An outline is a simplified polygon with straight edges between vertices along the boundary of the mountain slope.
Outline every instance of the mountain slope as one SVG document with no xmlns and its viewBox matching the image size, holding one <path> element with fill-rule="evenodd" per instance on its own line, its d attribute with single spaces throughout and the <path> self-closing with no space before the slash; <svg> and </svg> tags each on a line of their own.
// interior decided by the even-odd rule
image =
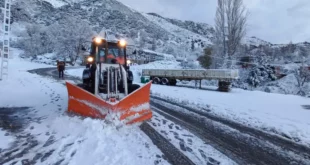
<svg viewBox="0 0 310 165">
<path fill-rule="evenodd" d="M 62 22 L 67 17 L 72 18 L 76 18 L 80 20 L 87 20 L 92 27 L 93 31 L 99 33 L 103 30 L 107 31 L 110 37 L 120 38 L 124 38 L 128 40 L 130 45 L 134 45 L 142 49 L 149 49 L 157 52 L 169 54 L 183 58 L 191 56 L 195 58 L 202 54 L 202 49 L 211 44 L 213 38 L 214 30 L 210 25 L 203 23 L 198 23 L 191 21 L 182 21 L 174 19 L 166 18 L 154 13 L 141 13 L 132 9 L 116 0 L 28 0 L 26 1 L 15 1 L 12 7 L 12 13 L 13 21 L 22 27 L 23 23 L 40 24 L 45 26 L 49 26 L 57 22 Z M 290 45 L 286 44 L 276 45 L 255 37 L 246 37 L 244 43 L 248 48 L 243 52 L 239 52 L 237 56 L 249 56 L 260 57 L 264 50 L 267 55 L 276 56 L 272 59 L 283 59 L 281 63 L 296 61 L 300 57 L 292 57 L 291 54 L 301 54 L 306 55 L 309 51 L 309 45 L 303 43 Z"/>
<path fill-rule="evenodd" d="M 207 44 L 210 44 L 210 40 L 209 36 L 204 36 L 190 31 L 181 27 L 179 27 L 168 22 L 165 25 L 169 24 L 169 28 L 173 26 L 176 28 L 169 29 L 153 19 L 152 20 L 150 15 L 142 14 L 130 8 L 115 0 L 48 0 L 43 1 L 35 0 L 29 0 L 25 1 L 16 1 L 12 7 L 13 20 L 17 22 L 26 22 L 34 24 L 41 24 L 45 26 L 48 26 L 54 23 L 63 20 L 66 16 L 71 17 L 76 17 L 79 19 L 88 20 L 94 31 L 100 33 L 103 29 L 107 31 L 109 35 L 118 38 L 126 38 L 132 41 L 130 44 L 141 46 L 146 49 L 150 49 L 155 44 L 157 48 L 155 51 L 177 55 L 182 54 L 190 54 L 191 50 L 190 49 L 192 45 L 191 41 L 197 41 L 196 47 L 200 50 Z M 171 51 L 171 47 L 177 51 Z M 174 31 L 177 29 L 178 32 Z"/>
<path fill-rule="evenodd" d="M 212 39 L 215 31 L 213 27 L 205 23 L 201 23 L 190 21 L 183 21 L 175 19 L 167 18 L 161 16 L 155 13 L 147 13 L 150 15 L 163 19 L 172 24 L 184 29 L 186 29 L 197 34 L 207 37 L 208 39 Z"/>
</svg>

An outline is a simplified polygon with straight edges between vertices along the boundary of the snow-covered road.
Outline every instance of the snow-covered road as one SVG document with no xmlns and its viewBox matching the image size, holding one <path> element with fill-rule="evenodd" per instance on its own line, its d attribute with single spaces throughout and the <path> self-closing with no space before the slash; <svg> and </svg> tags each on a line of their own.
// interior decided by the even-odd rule
<svg viewBox="0 0 310 165">
<path fill-rule="evenodd" d="M 189 164 L 193 163 L 198 164 L 207 164 L 211 165 L 220 163 L 221 164 L 227 164 L 231 165 L 236 163 L 231 159 L 208 144 L 196 137 L 196 136 L 185 130 L 180 126 L 179 129 L 175 129 L 168 127 L 157 127 L 162 125 L 163 126 L 168 122 L 166 118 L 158 114 L 151 120 L 150 124 L 144 123 L 140 126 L 140 129 L 151 138 L 153 142 L 164 154 L 166 159 L 172 164 Z M 49 69 L 38 69 L 30 71 L 31 72 L 36 73 L 40 75 L 57 77 L 54 67 Z M 188 134 L 191 136 L 186 139 L 192 142 L 186 144 L 180 143 L 179 135 L 183 141 L 183 133 Z M 79 77 L 74 78 L 67 75 L 67 80 L 74 81 L 77 83 L 81 83 Z M 173 125 L 173 122 L 169 121 L 168 123 Z M 185 146 L 188 150 L 183 150 Z M 67 72 L 71 72 L 68 69 Z"/>
<path fill-rule="evenodd" d="M 151 89 L 152 95 L 164 98 L 167 100 L 173 101 L 177 104 L 182 104 L 197 108 L 219 117 L 227 119 L 255 128 L 290 139 L 291 140 L 305 145 L 310 146 L 310 122 L 309 118 L 310 114 L 310 110 L 303 107 L 310 106 L 310 98 L 293 95 L 288 95 L 272 93 L 268 93 L 259 91 L 250 91 L 234 88 L 230 92 L 226 93 L 216 91 L 216 87 L 204 87 L 211 90 L 205 90 L 167 86 L 152 84 Z M 159 61 L 143 65 L 131 66 L 131 69 L 134 73 L 134 78 L 136 83 L 139 83 L 142 69 L 147 68 L 153 69 L 156 68 L 164 69 L 175 68 L 181 68 L 177 63 L 169 61 Z M 67 70 L 67 74 L 80 77 L 82 69 Z"/>
<path fill-rule="evenodd" d="M 234 159 L 252 163 L 258 162 L 283 163 L 302 157 L 298 162 L 302 164 L 309 159 L 309 154 L 302 152 L 309 151 L 309 148 L 296 147 L 291 141 L 287 144 L 276 137 L 263 133 L 264 136 L 253 133 L 252 128 L 256 126 L 260 128 L 263 116 L 257 114 L 264 114 L 268 111 L 272 111 L 269 119 L 281 118 L 278 122 L 286 125 L 290 124 L 298 127 L 302 124 L 308 124 L 303 118 L 299 123 L 294 121 L 290 123 L 284 122 L 295 118 L 299 120 L 300 114 L 292 116 L 284 115 L 277 115 L 280 111 L 274 111 L 267 105 L 271 105 L 270 98 L 263 98 L 266 107 L 258 103 L 254 105 L 240 104 L 239 99 L 250 100 L 251 92 L 236 89 L 231 93 L 223 93 L 212 91 L 204 91 L 186 88 L 152 85 L 152 101 L 156 97 L 161 97 L 165 102 L 158 105 L 173 105 L 154 110 L 154 116 L 150 122 L 153 129 L 167 139 L 168 143 L 158 143 L 137 126 L 125 126 L 115 121 L 109 124 L 104 121 L 72 116 L 66 113 L 67 103 L 67 93 L 63 80 L 59 80 L 53 71 L 47 68 L 52 66 L 32 63 L 16 58 L 11 61 L 9 79 L 0 82 L 0 93 L 6 93 L 5 97 L 1 94 L 0 105 L 4 109 L 1 113 L 5 122 L 1 125 L 0 138 L 4 138 L 0 144 L 1 152 L 0 164 L 22 163 L 41 164 L 96 164 L 133 164 L 170 164 L 166 158 L 168 149 L 164 154 L 163 149 L 172 144 L 177 153 L 183 154 L 196 164 L 235 164 Z M 36 74 L 30 74 L 27 69 L 43 68 L 47 75 L 43 77 Z M 66 71 L 79 77 L 82 73 L 80 68 L 72 69 Z M 303 136 L 301 143 L 307 143 L 307 130 L 301 127 Z M 283 103 L 293 107 L 305 103 L 301 99 L 294 103 Z M 269 97 L 264 94 L 259 95 L 255 92 L 252 92 L 253 101 L 259 97 Z M 197 111 L 193 113 L 188 109 L 182 109 L 180 105 L 193 108 Z M 282 94 L 274 99 L 293 98 Z M 267 131 L 272 126 L 278 126 L 270 122 L 266 124 Z M 238 150 L 239 153 L 229 153 L 224 150 Z M 282 135 L 283 131 L 277 132 L 280 128 L 276 127 L 273 131 Z M 73 82 L 78 79 L 69 77 L 66 79 Z M 223 120 L 232 120 L 237 122 L 232 124 Z M 248 108 L 252 109 L 251 113 L 246 113 Z M 223 102 L 223 98 L 233 100 Z M 201 101 L 194 103 L 194 98 Z M 13 121 L 28 121 L 18 123 Z M 192 94 L 187 98 L 185 94 Z M 289 108 L 283 110 L 291 112 Z M 269 155 L 263 155 L 268 151 Z M 283 147 L 280 151 L 278 146 Z M 265 108 L 260 111 L 260 107 Z"/>
<path fill-rule="evenodd" d="M 0 97 L 0 108 L 1 112 L 0 133 L 0 164 L 8 165 L 11 164 L 56 164 L 60 165 L 65 164 L 122 164 L 177 164 L 189 158 L 196 164 L 235 164 L 232 160 L 208 145 L 194 139 L 192 139 L 192 147 L 193 153 L 181 151 L 180 146 L 176 143 L 171 144 L 167 138 L 166 143 L 164 143 L 159 139 L 152 139 L 142 130 L 137 126 L 126 126 L 116 121 L 107 124 L 107 120 L 103 121 L 75 116 L 66 113 L 67 107 L 67 91 L 64 85 L 64 80 L 57 79 L 56 73 L 48 68 L 55 68 L 55 66 L 33 63 L 23 59 L 15 58 L 10 61 L 10 69 L 9 77 L 3 81 L 0 81 L 0 93 L 6 93 Z M 41 70 L 49 72 L 46 76 L 41 76 L 33 71 L 29 74 L 28 70 L 36 69 L 37 68 L 46 68 Z M 172 159 L 166 156 L 174 157 L 180 160 L 173 162 L 168 162 Z M 156 134 L 161 135 L 151 127 L 154 135 Z M 65 79 L 74 82 L 75 80 L 68 77 Z M 160 150 L 166 148 L 165 154 Z M 197 151 L 203 150 L 202 154 Z M 179 151 L 172 152 L 175 149 Z M 170 155 L 166 153 L 170 151 Z M 182 155 L 174 155 L 178 153 Z M 183 159 L 182 156 L 186 155 Z"/>
<path fill-rule="evenodd" d="M 1 140 L 0 164 L 8 165 L 16 163 L 21 164 L 27 163 L 32 164 L 67 164 L 71 165 L 84 164 L 116 164 L 120 165 L 135 164 L 169 164 L 163 157 L 162 153 L 142 131 L 136 126 L 125 126 L 118 123 L 106 124 L 105 121 L 90 119 L 82 119 L 76 116 L 69 116 L 66 114 L 67 104 L 67 92 L 65 86 L 61 84 L 62 80 L 57 80 L 30 73 L 26 71 L 30 69 L 49 67 L 55 67 L 46 65 L 32 63 L 19 58 L 10 59 L 9 78 L 0 82 L 0 107 L 4 107 L 12 112 L 12 117 L 26 116 L 31 122 L 22 124 L 23 128 L 17 132 L 13 132 L 14 125 L 10 125 L 13 120 L 9 120 L 1 126 L 0 135 Z M 24 115 L 19 115 L 23 109 L 19 109 L 14 107 L 29 107 Z"/>
<path fill-rule="evenodd" d="M 257 154 L 257 159 L 261 159 L 266 162 L 280 162 L 285 163 L 290 162 L 291 152 L 295 152 L 302 160 L 305 153 L 309 158 L 309 139 L 310 137 L 309 122 L 308 118 L 310 111 L 303 109 L 303 105 L 309 105 L 309 98 L 305 98 L 298 96 L 277 94 L 254 91 L 247 91 L 234 88 L 230 93 L 224 93 L 214 90 L 214 87 L 209 87 L 211 90 L 204 90 L 176 87 L 157 85 L 152 85 L 151 89 L 153 97 L 159 97 L 175 105 L 183 105 L 196 109 L 197 114 L 207 113 L 206 118 L 218 121 L 225 125 L 222 127 L 229 127 L 236 130 L 247 133 L 242 136 L 233 131 L 237 136 L 246 137 L 258 142 L 253 147 L 247 139 L 241 144 L 235 147 L 251 155 L 249 151 L 246 147 L 255 151 L 255 147 L 260 150 L 261 155 Z M 176 67 L 167 65 L 172 62 L 159 62 L 159 64 L 154 63 L 143 66 L 132 66 L 131 68 L 134 72 L 136 84 L 138 82 L 141 69 L 149 67 L 154 68 L 163 68 Z M 67 74 L 80 77 L 83 69 L 75 69 L 73 70 L 68 70 Z M 268 151 L 273 153 L 265 158 L 263 153 Z M 236 141 L 235 137 L 231 136 L 230 142 Z M 277 146 L 283 147 L 282 152 L 276 152 L 281 150 Z M 265 142 L 272 143 L 271 147 Z M 220 134 L 221 137 L 228 135 Z M 285 158 L 286 160 L 282 159 L 281 157 Z"/>
</svg>

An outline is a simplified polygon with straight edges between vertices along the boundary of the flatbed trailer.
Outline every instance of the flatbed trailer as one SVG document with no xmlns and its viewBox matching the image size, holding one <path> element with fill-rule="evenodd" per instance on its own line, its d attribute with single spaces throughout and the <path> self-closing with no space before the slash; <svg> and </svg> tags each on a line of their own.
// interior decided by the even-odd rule
<svg viewBox="0 0 310 165">
<path fill-rule="evenodd" d="M 222 91 L 229 91 L 230 87 L 232 81 L 237 79 L 239 78 L 239 74 L 238 70 L 224 69 L 143 69 L 142 72 L 142 76 L 149 76 L 151 81 L 152 80 L 154 84 L 158 84 L 175 86 L 177 82 L 177 80 L 189 80 L 187 81 L 195 80 L 199 80 L 200 82 L 200 89 L 201 87 L 201 80 L 219 80 L 219 90 Z"/>
</svg>

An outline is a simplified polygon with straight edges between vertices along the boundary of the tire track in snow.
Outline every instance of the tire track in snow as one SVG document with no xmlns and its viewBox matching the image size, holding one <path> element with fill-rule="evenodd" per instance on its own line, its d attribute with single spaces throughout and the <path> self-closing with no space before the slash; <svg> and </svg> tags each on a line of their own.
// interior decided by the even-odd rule
<svg viewBox="0 0 310 165">
<path fill-rule="evenodd" d="M 212 165 L 227 164 L 232 165 L 237 163 L 234 162 L 222 153 L 212 147 L 196 136 L 181 125 L 175 123 L 154 111 L 153 112 L 153 116 L 150 122 L 147 122 L 163 136 L 167 139 L 177 148 L 184 154 L 189 157 L 190 157 L 193 162 L 197 164 L 205 164 Z"/>
<path fill-rule="evenodd" d="M 199 110 L 194 108 L 189 107 L 185 105 L 182 105 L 172 101 L 155 96 L 151 96 L 151 98 L 157 100 L 162 101 L 166 103 L 174 105 L 187 111 L 195 113 L 210 119 L 217 122 L 221 123 L 235 129 L 240 131 L 240 132 L 248 134 L 252 136 L 254 136 L 262 140 L 268 141 L 276 145 L 281 146 L 285 149 L 290 150 L 296 153 L 303 154 L 303 156 L 309 159 L 310 159 L 310 146 L 306 146 L 295 142 L 294 140 L 289 138 L 285 138 L 285 136 L 281 136 L 276 134 L 271 134 L 258 129 L 256 129 L 252 127 L 248 127 L 242 124 L 233 121 L 228 119 L 223 118 L 213 115 L 209 113 L 208 109 Z"/>
<path fill-rule="evenodd" d="M 140 129 L 147 135 L 148 135 L 154 144 L 162 151 L 169 163 L 170 163 L 173 165 L 195 165 L 194 163 L 174 146 L 166 139 L 161 135 L 152 127 L 147 123 L 146 124 L 145 122 L 140 125 Z"/>
<path fill-rule="evenodd" d="M 182 164 L 190 165 L 194 165 L 194 163 L 172 144 L 155 130 L 148 123 L 144 123 L 140 125 L 140 129 L 148 136 L 157 147 L 161 150 L 164 155 L 165 159 L 167 159 L 167 161 L 173 165 L 178 165 Z M 63 79 L 59 79 L 55 68 L 41 68 L 43 69 L 39 69 L 31 70 L 28 72 L 38 74 L 47 77 L 51 77 L 63 83 L 65 82 L 60 80 L 62 80 Z M 70 76 L 65 76 L 66 78 L 64 79 L 69 80 L 79 83 L 80 83 L 80 79 Z M 62 159 L 61 158 L 60 163 L 64 160 Z"/>
<path fill-rule="evenodd" d="M 238 163 L 243 164 L 310 164 L 309 152 L 304 152 L 304 147 L 300 148 L 296 148 L 296 146 L 289 143 L 282 143 L 282 138 L 280 141 L 278 137 L 270 138 L 264 138 L 268 135 L 262 133 L 258 134 L 248 131 L 252 129 L 245 126 L 235 126 L 228 123 L 219 121 L 219 119 L 215 119 L 204 114 L 200 114 L 192 109 L 167 101 L 161 98 L 153 97 L 152 96 L 151 103 L 152 109 L 170 120 L 182 125 L 183 126 L 188 129 L 207 143 L 213 146 Z"/>
</svg>

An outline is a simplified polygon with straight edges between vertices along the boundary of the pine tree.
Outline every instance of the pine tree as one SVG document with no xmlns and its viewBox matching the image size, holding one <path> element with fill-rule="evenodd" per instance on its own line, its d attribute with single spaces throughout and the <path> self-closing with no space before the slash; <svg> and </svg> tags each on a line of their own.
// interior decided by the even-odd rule
<svg viewBox="0 0 310 165">
<path fill-rule="evenodd" d="M 197 59 L 202 67 L 206 68 L 210 68 L 210 67 L 212 63 L 212 56 L 211 58 L 212 52 L 212 48 L 205 48 L 204 50 L 204 54 Z"/>
</svg>

